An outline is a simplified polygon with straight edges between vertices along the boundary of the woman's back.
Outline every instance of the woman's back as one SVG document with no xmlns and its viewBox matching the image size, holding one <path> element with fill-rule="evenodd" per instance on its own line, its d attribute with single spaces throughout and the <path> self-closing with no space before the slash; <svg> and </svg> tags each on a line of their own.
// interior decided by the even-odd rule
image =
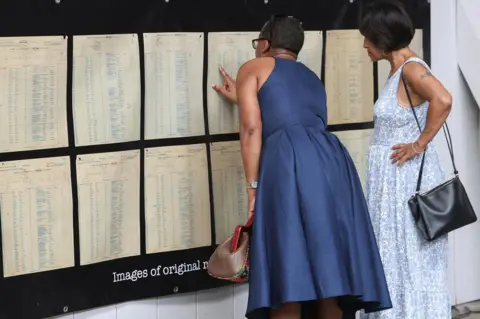
<svg viewBox="0 0 480 319">
<path fill-rule="evenodd" d="M 271 72 L 257 94 L 261 114 L 263 138 L 255 203 L 251 251 L 251 266 L 250 295 L 247 313 L 262 312 L 267 307 L 276 308 L 287 302 L 300 301 L 315 301 L 321 299 L 338 297 L 341 307 L 347 310 L 365 309 L 370 312 L 391 307 L 388 291 L 361 185 L 353 162 L 348 152 L 335 135 L 326 131 L 327 117 L 325 90 L 321 82 L 315 74 L 302 64 L 290 59 L 275 58 L 273 70 L 268 58 L 257 62 L 252 72 L 259 72 L 264 80 L 266 71 Z M 242 107 L 252 107 L 244 103 Z"/>
<path fill-rule="evenodd" d="M 287 127 L 299 125 L 308 126 L 316 126 L 324 130 L 327 122 L 326 101 L 326 96 L 324 87 L 318 76 L 302 63 L 289 59 L 275 58 L 275 65 L 270 75 L 261 88 L 258 94 L 262 117 L 262 122 L 263 136 L 266 137 L 274 132 Z"/>
</svg>

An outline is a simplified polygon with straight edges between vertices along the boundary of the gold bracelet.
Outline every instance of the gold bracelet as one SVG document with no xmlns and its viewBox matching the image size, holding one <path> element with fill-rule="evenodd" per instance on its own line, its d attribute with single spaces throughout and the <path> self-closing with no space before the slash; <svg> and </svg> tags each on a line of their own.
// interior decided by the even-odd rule
<svg viewBox="0 0 480 319">
<path fill-rule="evenodd" d="M 421 154 L 425 152 L 425 150 L 421 151 L 420 152 L 415 149 L 414 144 L 414 143 L 411 144 L 413 151 L 417 154 Z"/>
</svg>

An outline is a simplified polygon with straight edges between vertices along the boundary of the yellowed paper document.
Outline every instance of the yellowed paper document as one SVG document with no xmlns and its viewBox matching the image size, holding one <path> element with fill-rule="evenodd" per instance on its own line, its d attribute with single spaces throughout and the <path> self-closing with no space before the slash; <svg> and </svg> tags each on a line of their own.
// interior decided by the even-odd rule
<svg viewBox="0 0 480 319">
<path fill-rule="evenodd" d="M 46 37 L 16 37 L 0 38 L 0 152 L 9 152 L 62 147 L 68 146 L 67 121 L 66 117 L 67 67 L 67 40 L 60 36 L 50 36 Z"/>
<path fill-rule="evenodd" d="M 208 62 L 207 99 L 209 126 L 210 134 L 236 133 L 239 129 L 239 122 L 237 106 L 228 102 L 224 99 L 215 91 L 211 87 L 215 84 L 223 84 L 223 79 L 218 69 L 221 65 L 231 77 L 235 79 L 240 66 L 247 61 L 255 57 L 255 51 L 252 46 L 252 40 L 258 37 L 258 32 L 224 32 L 220 33 L 208 33 Z"/>
<path fill-rule="evenodd" d="M 377 81 L 379 96 L 387 81 L 390 75 L 391 68 L 389 62 L 385 60 L 382 60 L 377 63 Z M 423 58 L 423 30 L 418 28 L 415 32 L 414 38 L 412 40 L 409 47 L 413 51 L 421 58 Z"/>
<path fill-rule="evenodd" d="M 205 135 L 203 103 L 203 90 L 204 37 L 202 33 L 144 33 L 145 60 L 145 139 L 152 139 L 182 137 L 200 135 Z"/>
<path fill-rule="evenodd" d="M 373 97 L 374 93 L 373 80 L 373 65 L 366 51 L 363 47 L 363 37 L 358 30 L 336 30 L 327 32 L 326 49 L 325 84 L 327 96 L 328 120 L 329 125 L 335 124 L 356 123 L 373 121 Z"/>
<path fill-rule="evenodd" d="M 73 218 L 73 208 L 69 157 L 56 157 L 54 158 L 32 159 L 7 162 L 2 162 L 0 166 L 0 203 L 3 253 L 3 268 L 4 276 L 8 277 L 70 267 L 74 267 Z"/>
<path fill-rule="evenodd" d="M 84 265 L 133 256 L 140 255 L 140 217 L 139 206 L 140 196 L 139 192 L 140 184 L 140 150 L 135 150 L 117 152 L 81 155 L 77 157 L 78 206 L 79 214 L 80 244 L 80 264 Z"/>
<path fill-rule="evenodd" d="M 334 132 L 347 149 L 348 150 L 357 170 L 363 188 L 365 191 L 366 176 L 367 160 L 367 156 L 369 147 L 373 132 L 373 129 L 367 129 L 365 130 L 358 130 L 342 131 Z"/>
<path fill-rule="evenodd" d="M 303 47 L 298 56 L 298 61 L 301 62 L 311 69 L 319 78 L 321 77 L 322 63 L 323 38 L 322 31 L 305 31 L 305 38 Z"/>
<path fill-rule="evenodd" d="M 211 245 L 211 226 L 206 145 L 202 144 L 191 145 L 174 146 L 150 148 L 145 150 L 145 205 L 146 227 L 146 247 L 147 253 L 155 253 L 193 248 Z"/>
<path fill-rule="evenodd" d="M 138 38 L 136 34 L 121 34 L 117 35 L 105 35 L 75 36 L 73 46 L 73 107 L 75 134 L 75 144 L 79 146 L 126 142 L 140 140 L 140 105 L 141 101 L 140 82 L 140 70 Z"/>
<path fill-rule="evenodd" d="M 211 149 L 214 206 L 216 241 L 220 243 L 230 236 L 231 236 L 236 226 L 245 223 L 248 215 L 248 199 L 246 189 L 245 175 L 242 161 L 240 145 L 240 141 L 234 141 L 230 142 L 224 142 L 212 143 Z"/>
</svg>

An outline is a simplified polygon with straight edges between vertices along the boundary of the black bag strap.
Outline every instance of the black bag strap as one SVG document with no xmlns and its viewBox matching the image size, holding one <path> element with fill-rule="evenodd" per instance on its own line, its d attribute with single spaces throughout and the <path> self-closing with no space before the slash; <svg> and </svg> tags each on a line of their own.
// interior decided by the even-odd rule
<svg viewBox="0 0 480 319">
<path fill-rule="evenodd" d="M 446 121 L 442 127 L 445 137 L 450 155 L 455 176 L 457 176 L 458 172 L 455 163 L 453 150 L 453 146 L 452 142 L 451 137 Z M 406 81 L 402 73 L 401 75 L 402 81 L 405 88 L 406 94 L 412 111 L 419 130 L 422 134 L 422 130 L 413 105 L 407 85 Z M 424 165 L 426 152 L 423 152 L 422 158 L 416 189 L 416 194 L 420 191 Z"/>
</svg>

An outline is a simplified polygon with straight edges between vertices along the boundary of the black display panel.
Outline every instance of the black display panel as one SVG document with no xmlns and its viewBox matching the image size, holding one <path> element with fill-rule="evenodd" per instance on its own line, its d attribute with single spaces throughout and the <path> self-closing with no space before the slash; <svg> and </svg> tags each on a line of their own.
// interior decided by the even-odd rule
<svg viewBox="0 0 480 319">
<path fill-rule="evenodd" d="M 77 155 L 139 149 L 142 154 L 140 162 L 140 198 L 143 199 L 144 150 L 149 147 L 194 144 L 206 144 L 209 164 L 210 160 L 209 144 L 214 142 L 239 140 L 238 134 L 209 135 L 206 100 L 207 84 L 208 44 L 207 32 L 234 31 L 258 31 L 271 14 L 282 13 L 295 16 L 301 20 L 305 30 L 323 30 L 325 39 L 325 30 L 346 29 L 356 29 L 366 1 L 300 0 L 291 1 L 281 0 L 230 0 L 226 1 L 214 0 L 203 1 L 193 0 L 17 0 L 1 2 L 0 7 L 0 37 L 61 35 L 68 36 L 67 115 L 69 146 L 61 148 L 0 154 L 0 161 L 6 161 L 61 156 L 70 156 L 73 200 L 75 259 L 75 267 L 4 278 L 2 267 L 0 267 L 0 317 L 11 319 L 35 319 L 127 301 L 165 295 L 188 292 L 223 286 L 230 283 L 211 278 L 205 271 L 205 264 L 215 247 L 215 233 L 212 227 L 212 246 L 155 254 L 146 254 L 145 231 L 145 216 L 143 200 L 139 202 L 140 214 L 141 255 L 88 265 L 80 267 L 78 204 L 75 161 Z M 141 106 L 141 137 L 139 141 L 104 145 L 75 147 L 72 107 L 72 57 L 73 36 L 95 34 L 117 34 L 137 33 L 139 37 L 139 46 L 142 101 Z M 205 46 L 203 96 L 206 135 L 194 137 L 151 140 L 145 140 L 144 135 L 145 90 L 142 34 L 149 32 L 205 32 Z M 424 30 L 424 57 L 429 62 L 429 32 L 430 10 L 428 5 L 414 1 L 406 4 L 415 22 L 415 28 Z M 332 131 L 356 130 L 374 127 L 372 122 L 336 125 L 328 128 Z M 212 178 L 210 170 L 209 177 L 210 201 L 212 202 Z M 374 84 L 374 97 L 378 97 L 378 88 Z M 374 65 L 374 83 L 377 83 L 376 66 Z M 214 221 L 213 202 L 211 206 L 212 225 Z M 322 80 L 326 74 L 322 69 Z"/>
</svg>

